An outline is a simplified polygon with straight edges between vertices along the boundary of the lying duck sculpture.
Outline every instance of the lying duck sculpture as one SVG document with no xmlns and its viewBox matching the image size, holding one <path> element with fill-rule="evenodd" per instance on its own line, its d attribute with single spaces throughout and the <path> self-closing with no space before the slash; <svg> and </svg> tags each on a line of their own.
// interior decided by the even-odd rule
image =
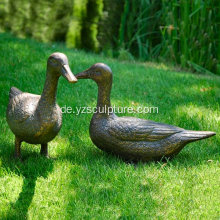
<svg viewBox="0 0 220 220">
<path fill-rule="evenodd" d="M 62 123 L 62 113 L 60 107 L 56 103 L 56 97 L 58 81 L 61 75 L 65 78 L 71 83 L 77 82 L 76 78 L 71 71 L 69 67 L 68 60 L 65 54 L 61 53 L 52 53 L 48 59 L 47 64 L 47 68 L 46 79 L 43 91 L 41 95 L 37 95 L 20 91 L 20 90 L 14 87 L 11 88 L 9 96 L 9 102 L 6 116 L 8 124 L 15 136 L 15 157 L 20 159 L 21 155 L 20 151 L 22 140 L 30 144 L 41 144 L 41 154 L 48 157 L 48 144 L 58 133 L 61 127 Z"/>
<path fill-rule="evenodd" d="M 171 158 L 179 153 L 186 144 L 215 135 L 215 132 L 205 131 L 195 131 L 187 130 L 174 126 L 137 118 L 131 117 L 119 117 L 114 114 L 103 110 L 111 107 L 110 99 L 110 95 L 112 84 L 112 78 L 113 78 L 111 69 L 106 65 L 102 63 L 97 63 L 85 71 L 82 72 L 75 75 L 77 79 L 93 79 L 97 84 L 98 90 L 97 113 L 94 114 L 90 123 L 90 135 L 91 139 L 96 146 L 102 150 L 118 155 L 127 161 L 142 161 L 159 160 L 165 157 Z"/>
</svg>

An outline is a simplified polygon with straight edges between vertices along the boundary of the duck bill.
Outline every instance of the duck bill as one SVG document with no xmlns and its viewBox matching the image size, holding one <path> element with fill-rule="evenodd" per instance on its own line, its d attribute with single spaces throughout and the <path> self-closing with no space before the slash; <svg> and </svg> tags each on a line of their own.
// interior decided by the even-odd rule
<svg viewBox="0 0 220 220">
<path fill-rule="evenodd" d="M 61 72 L 63 77 L 67 80 L 68 80 L 68 82 L 72 83 L 76 83 L 77 81 L 77 79 L 74 75 L 70 69 L 69 65 L 63 65 L 62 67 L 62 71 Z"/>
<path fill-rule="evenodd" d="M 90 77 L 90 75 L 88 71 L 85 71 L 81 72 L 75 75 L 77 79 L 89 79 Z"/>
</svg>

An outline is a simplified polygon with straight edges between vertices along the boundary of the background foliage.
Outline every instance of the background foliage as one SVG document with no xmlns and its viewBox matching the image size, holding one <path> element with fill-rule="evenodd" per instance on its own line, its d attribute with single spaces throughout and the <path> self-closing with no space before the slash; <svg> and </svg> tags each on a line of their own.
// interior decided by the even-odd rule
<svg viewBox="0 0 220 220">
<path fill-rule="evenodd" d="M 219 42 L 220 37 L 219 32 L 219 11 L 220 1 L 216 0 L 139 0 L 135 1 L 131 0 L 40 0 L 0 0 L 0 30 L 12 32 L 20 37 L 32 37 L 43 42 L 54 41 L 65 41 L 68 47 L 73 48 L 82 48 L 95 51 L 103 51 L 109 55 L 118 57 L 124 59 L 132 59 L 135 57 L 141 60 L 149 60 L 161 58 L 179 64 L 183 67 L 191 68 L 200 72 L 209 72 L 220 73 L 220 66 L 218 62 L 220 53 Z"/>
</svg>

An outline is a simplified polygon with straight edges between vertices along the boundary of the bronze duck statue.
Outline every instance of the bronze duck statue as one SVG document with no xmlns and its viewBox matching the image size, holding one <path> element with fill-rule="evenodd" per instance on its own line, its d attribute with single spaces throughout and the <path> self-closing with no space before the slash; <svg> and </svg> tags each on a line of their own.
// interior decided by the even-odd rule
<svg viewBox="0 0 220 220">
<path fill-rule="evenodd" d="M 65 54 L 56 52 L 50 55 L 47 62 L 47 66 L 46 79 L 43 91 L 41 95 L 37 95 L 20 91 L 20 90 L 14 87 L 10 88 L 9 98 L 9 102 L 6 116 L 8 124 L 15 136 L 15 157 L 20 159 L 21 155 L 20 151 L 22 140 L 30 144 L 41 144 L 41 154 L 48 157 L 48 143 L 57 135 L 60 130 L 62 123 L 62 113 L 60 107 L 56 103 L 56 98 L 58 82 L 59 78 L 61 75 L 65 78 L 71 83 L 77 82 L 76 78 L 71 71 L 69 67 L 68 60 Z"/>
<path fill-rule="evenodd" d="M 179 153 L 186 144 L 215 135 L 215 132 L 205 131 L 195 131 L 187 130 L 174 126 L 138 118 L 130 117 L 119 117 L 114 114 L 103 110 L 111 107 L 110 99 L 110 95 L 112 84 L 112 78 L 113 78 L 111 69 L 106 65 L 102 63 L 96 63 L 88 69 L 75 75 L 77 79 L 91 79 L 95 81 L 98 87 L 98 91 L 97 112 L 94 114 L 90 123 L 90 127 L 89 131 L 92 142 L 100 149 L 117 155 L 127 161 L 143 161 L 160 160 L 164 158 L 171 158 Z"/>
</svg>

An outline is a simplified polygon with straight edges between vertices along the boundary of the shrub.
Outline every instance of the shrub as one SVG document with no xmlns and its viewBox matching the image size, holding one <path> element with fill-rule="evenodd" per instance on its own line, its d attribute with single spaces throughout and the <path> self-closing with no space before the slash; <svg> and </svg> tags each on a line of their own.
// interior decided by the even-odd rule
<svg viewBox="0 0 220 220">
<path fill-rule="evenodd" d="M 83 22 L 82 37 L 83 47 L 90 50 L 97 51 L 99 47 L 99 44 L 97 39 L 98 27 L 98 23 L 100 16 L 101 18 L 103 7 L 103 1 L 101 0 L 88 0 L 87 7 L 87 13 Z"/>
<path fill-rule="evenodd" d="M 149 1 L 151 0 L 141 0 L 135 1 L 129 0 L 125 0 L 124 10 L 121 21 L 119 41 L 119 45 L 124 48 L 130 51 L 134 56 L 138 57 L 143 60 L 147 60 L 151 58 L 159 56 L 160 46 L 160 32 L 158 26 L 160 19 L 161 12 L 160 9 L 160 1 L 155 0 Z"/>
<path fill-rule="evenodd" d="M 72 16 L 70 20 L 69 28 L 67 33 L 66 40 L 67 46 L 71 48 L 81 48 L 82 46 L 81 35 L 83 19 L 86 17 L 86 12 L 87 8 L 86 8 L 88 0 L 74 0 Z"/>
<path fill-rule="evenodd" d="M 218 9 L 218 5 L 217 0 L 198 0 L 194 1 L 186 0 L 175 0 L 177 1 L 162 0 L 163 4 L 162 7 L 163 11 L 162 15 L 162 19 L 164 23 L 161 29 L 163 37 L 163 48 L 162 55 L 168 59 L 180 64 L 184 67 L 190 67 L 198 71 L 206 71 L 204 68 L 217 73 L 217 44 L 219 37 L 217 34 L 218 29 L 217 24 Z"/>
<path fill-rule="evenodd" d="M 118 46 L 119 32 L 120 24 L 122 13 L 123 13 L 125 0 L 119 0 L 121 1 L 115 0 L 104 0 L 103 3 L 103 10 L 102 15 L 100 18 L 98 28 L 98 34 L 97 38 L 100 44 L 101 49 L 107 51 L 108 51 L 113 48 L 115 51 L 119 45 Z"/>
</svg>

